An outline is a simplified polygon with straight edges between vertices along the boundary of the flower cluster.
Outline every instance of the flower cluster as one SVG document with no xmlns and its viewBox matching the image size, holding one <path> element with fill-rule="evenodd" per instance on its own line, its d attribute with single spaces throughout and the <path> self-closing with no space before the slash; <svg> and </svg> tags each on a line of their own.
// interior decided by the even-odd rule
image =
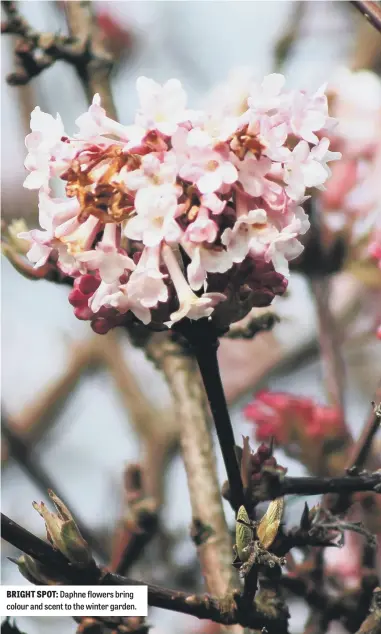
<svg viewBox="0 0 381 634">
<path fill-rule="evenodd" d="M 352 72 L 347 69 L 342 69 L 335 74 L 329 87 L 329 98 L 331 102 L 331 109 L 339 121 L 330 137 L 332 145 L 342 153 L 343 157 L 339 164 L 335 164 L 328 187 L 321 196 L 322 207 L 328 225 L 339 229 L 347 222 L 354 226 L 354 237 L 375 230 L 380 217 L 379 175 L 381 166 L 381 81 L 377 75 L 369 71 Z"/>
<path fill-rule="evenodd" d="M 31 132 L 26 139 L 28 154 L 24 165 L 30 171 L 23 186 L 39 190 L 40 229 L 21 234 L 31 245 L 27 256 L 38 267 L 52 259 L 64 274 L 75 279 L 69 299 L 78 318 L 91 320 L 94 329 L 101 333 L 133 316 L 145 324 L 170 326 L 184 318 L 195 319 L 212 316 L 226 325 L 241 318 L 254 306 L 266 306 L 287 287 L 288 261 L 301 254 L 302 246 L 297 238 L 309 228 L 308 219 L 301 206 L 310 187 L 322 188 L 330 173 L 328 162 L 340 158 L 340 153 L 329 151 L 329 141 L 324 132 L 332 127 L 324 87 L 311 95 L 298 91 L 284 91 L 284 76 L 272 73 L 259 84 L 253 84 L 241 113 L 232 114 L 226 111 L 193 111 L 186 108 L 186 95 L 179 81 L 172 79 L 161 86 L 151 79 L 140 77 L 137 82 L 140 105 L 133 125 L 125 126 L 109 118 L 96 94 L 88 111 L 77 119 L 78 133 L 71 137 L 66 136 L 60 115 L 54 118 L 36 107 L 31 116 Z M 54 198 L 51 188 L 54 177 L 65 183 L 66 198 Z"/>
<path fill-rule="evenodd" d="M 381 80 L 376 74 L 369 71 L 352 72 L 347 69 L 342 69 L 334 77 L 329 88 L 331 108 L 339 123 L 330 137 L 333 146 L 342 152 L 343 160 L 334 166 L 328 187 L 321 195 L 323 217 L 327 225 L 333 230 L 350 229 L 351 241 L 355 244 L 366 236 L 365 248 L 361 248 L 359 255 L 364 260 L 370 256 L 377 259 L 381 269 L 381 213 L 379 176 L 381 168 Z M 378 329 L 378 335 L 381 339 L 381 324 Z"/>
<path fill-rule="evenodd" d="M 274 437 L 277 443 L 283 445 L 292 443 L 302 433 L 309 441 L 334 437 L 343 427 L 341 413 L 333 407 L 317 405 L 312 399 L 294 396 L 286 393 L 261 391 L 256 394 L 255 400 L 246 406 L 244 413 L 247 418 L 256 424 L 256 440 L 261 441 Z"/>
</svg>

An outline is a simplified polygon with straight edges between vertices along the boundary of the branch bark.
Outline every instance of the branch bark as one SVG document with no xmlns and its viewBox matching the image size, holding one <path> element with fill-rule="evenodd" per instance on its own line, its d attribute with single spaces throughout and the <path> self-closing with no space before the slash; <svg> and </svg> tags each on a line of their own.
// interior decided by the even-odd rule
<svg viewBox="0 0 381 634">
<path fill-rule="evenodd" d="M 178 342 L 165 337 L 160 343 L 148 344 L 146 350 L 148 355 L 164 373 L 170 387 L 174 400 L 175 409 L 180 428 L 180 442 L 187 475 L 193 518 L 193 535 L 198 551 L 207 590 L 218 596 L 222 596 L 232 589 L 234 581 L 232 563 L 232 544 L 225 518 L 216 470 L 216 465 L 208 416 L 205 394 L 195 358 Z"/>
<path fill-rule="evenodd" d="M 113 59 L 111 53 L 106 49 L 103 37 L 92 8 L 92 2 L 83 0 L 79 2 L 65 1 L 65 9 L 69 30 L 72 37 L 76 38 L 79 50 L 84 52 L 83 57 L 79 59 L 76 68 L 90 102 L 95 94 L 99 92 L 104 107 L 109 117 L 117 120 L 117 114 L 110 87 L 110 76 L 113 66 Z"/>
</svg>

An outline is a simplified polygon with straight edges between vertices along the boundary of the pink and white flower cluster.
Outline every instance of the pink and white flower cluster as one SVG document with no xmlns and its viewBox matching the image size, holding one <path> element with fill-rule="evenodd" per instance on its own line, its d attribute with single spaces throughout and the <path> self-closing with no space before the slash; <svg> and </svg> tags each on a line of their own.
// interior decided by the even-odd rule
<svg viewBox="0 0 381 634">
<path fill-rule="evenodd" d="M 335 165 L 328 187 L 321 197 L 328 224 L 341 229 L 345 222 L 355 223 L 354 238 L 365 233 L 379 222 L 381 213 L 379 176 L 381 167 L 381 79 L 371 71 L 359 71 L 353 72 L 347 69 L 342 69 L 336 73 L 329 87 L 332 113 L 337 117 L 338 123 L 330 137 L 333 146 L 342 152 L 343 157 L 339 164 Z"/>
<path fill-rule="evenodd" d="M 328 187 L 321 195 L 321 208 L 326 222 L 331 229 L 336 230 L 350 228 L 352 242 L 357 243 L 360 239 L 367 238 L 363 254 L 364 259 L 370 256 L 376 259 L 381 270 L 381 188 L 380 184 L 381 164 L 381 79 L 371 71 L 352 71 L 342 68 L 334 77 L 329 88 L 332 111 L 338 120 L 338 124 L 330 138 L 334 147 L 342 152 L 343 159 L 334 166 Z M 378 335 L 381 339 L 381 324 L 378 329 Z"/>
<path fill-rule="evenodd" d="M 340 159 L 340 153 L 330 151 L 326 130 L 332 126 L 324 87 L 311 95 L 298 91 L 284 91 L 284 76 L 272 73 L 259 84 L 253 84 L 241 113 L 214 110 L 193 111 L 186 108 L 186 94 L 178 80 L 172 79 L 161 85 L 143 76 L 136 81 L 140 105 L 133 125 L 125 126 L 109 118 L 96 94 L 88 111 L 77 119 L 78 133 L 71 137 L 66 135 L 59 115 L 55 118 L 36 107 L 31 116 L 31 132 L 26 139 L 28 154 L 24 165 L 30 171 L 23 186 L 39 190 L 40 229 L 21 234 L 31 245 L 28 257 L 37 266 L 53 260 L 64 274 L 75 279 L 69 299 L 78 318 L 91 320 L 95 331 L 103 332 L 133 315 L 144 323 L 172 325 L 185 317 L 195 319 L 212 316 L 227 324 L 242 317 L 254 306 L 267 306 L 276 295 L 283 293 L 287 285 L 288 261 L 298 256 L 303 247 L 297 238 L 310 227 L 302 206 L 310 187 L 322 189 L 330 174 L 329 161 Z M 66 183 L 66 198 L 54 198 L 51 188 L 54 177 Z"/>
</svg>

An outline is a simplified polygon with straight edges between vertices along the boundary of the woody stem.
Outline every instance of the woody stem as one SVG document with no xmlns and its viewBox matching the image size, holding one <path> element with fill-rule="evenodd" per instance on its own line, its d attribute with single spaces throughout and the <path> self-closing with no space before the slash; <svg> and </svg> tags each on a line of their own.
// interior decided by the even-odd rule
<svg viewBox="0 0 381 634">
<path fill-rule="evenodd" d="M 213 418 L 227 473 L 229 483 L 231 503 L 236 510 L 245 503 L 243 486 L 235 450 L 235 439 L 220 374 L 217 353 L 219 343 L 216 331 L 210 322 L 206 318 L 196 321 L 184 320 L 179 330 L 191 346 L 199 367 L 209 403 Z"/>
</svg>

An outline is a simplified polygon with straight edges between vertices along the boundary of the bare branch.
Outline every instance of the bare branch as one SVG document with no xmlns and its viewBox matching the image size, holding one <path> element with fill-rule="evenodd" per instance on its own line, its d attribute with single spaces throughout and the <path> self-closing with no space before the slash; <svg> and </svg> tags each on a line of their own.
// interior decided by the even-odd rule
<svg viewBox="0 0 381 634">
<path fill-rule="evenodd" d="M 95 93 L 99 93 L 103 104 L 109 116 L 116 119 L 116 111 L 109 85 L 109 79 L 114 63 L 112 53 L 105 47 L 105 39 L 97 23 L 96 17 L 92 9 L 92 3 L 88 1 L 75 2 L 65 1 L 65 6 L 70 36 L 64 36 L 53 33 L 41 33 L 35 30 L 19 13 L 15 2 L 4 1 L 2 5 L 8 17 L 8 21 L 2 24 L 2 33 L 14 34 L 20 38 L 15 47 L 15 52 L 17 59 L 17 70 L 8 76 L 7 80 L 10 85 L 24 85 L 59 60 L 67 61 L 75 68 L 85 89 L 89 101 L 91 101 Z"/>
<path fill-rule="evenodd" d="M 266 627 L 269 634 L 287 634 L 287 620 L 282 621 L 266 615 L 254 607 L 249 613 L 245 610 L 240 608 L 239 594 L 226 594 L 219 598 L 208 595 L 193 595 L 183 592 L 164 588 L 108 572 L 103 571 L 94 564 L 85 569 L 76 568 L 59 552 L 47 543 L 41 540 L 3 514 L 1 514 L 1 526 L 2 538 L 32 557 L 48 568 L 60 573 L 70 584 L 81 585 L 148 585 L 148 604 L 153 607 L 157 607 L 195 616 L 201 619 L 206 619 L 227 625 L 240 624 L 254 629 Z"/>
</svg>

